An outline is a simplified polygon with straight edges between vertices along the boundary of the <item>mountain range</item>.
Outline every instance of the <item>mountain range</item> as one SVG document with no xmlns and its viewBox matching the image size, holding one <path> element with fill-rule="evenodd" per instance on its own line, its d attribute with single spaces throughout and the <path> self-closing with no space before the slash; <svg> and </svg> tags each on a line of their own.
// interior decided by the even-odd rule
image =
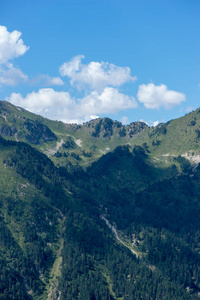
<svg viewBox="0 0 200 300">
<path fill-rule="evenodd" d="M 147 126 L 144 122 L 134 122 L 126 126 L 108 118 L 96 119 L 81 125 L 64 123 L 47 119 L 4 101 L 0 101 L 0 278 L 0 299 L 94 300 L 177 299 L 199 299 L 200 293 L 200 127 L 200 108 L 180 118 L 152 127 Z"/>
</svg>

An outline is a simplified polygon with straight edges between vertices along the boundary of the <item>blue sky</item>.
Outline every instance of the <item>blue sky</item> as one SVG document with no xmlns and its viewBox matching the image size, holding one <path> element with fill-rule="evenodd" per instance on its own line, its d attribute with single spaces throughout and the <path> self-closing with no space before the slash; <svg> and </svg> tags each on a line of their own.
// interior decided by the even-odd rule
<svg viewBox="0 0 200 300">
<path fill-rule="evenodd" d="M 117 0 L 81 1 L 41 0 L 29 1 L 1 0 L 0 21 L 0 84 L 1 100 L 6 100 L 49 118 L 78 123 L 90 120 L 91 118 L 107 116 L 120 121 L 126 124 L 134 121 L 143 120 L 150 125 L 182 116 L 186 113 L 199 107 L 200 103 L 200 0 L 195 0 L 141 1 Z"/>
</svg>

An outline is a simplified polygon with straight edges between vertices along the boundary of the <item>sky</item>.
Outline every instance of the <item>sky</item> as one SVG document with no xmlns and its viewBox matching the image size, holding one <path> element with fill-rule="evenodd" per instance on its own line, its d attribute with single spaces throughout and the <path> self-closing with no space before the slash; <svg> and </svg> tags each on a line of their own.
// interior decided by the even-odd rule
<svg viewBox="0 0 200 300">
<path fill-rule="evenodd" d="M 63 121 L 69 123 L 82 123 L 98 117 L 108 117 L 121 122 L 125 125 L 135 121 L 143 121 L 150 125 L 154 125 L 180 117 L 200 106 L 200 0 L 169 0 L 165 1 L 151 0 L 72 0 L 17 0 L 1 0 L 0 17 L 0 99 L 4 100 L 50 119 Z"/>
</svg>

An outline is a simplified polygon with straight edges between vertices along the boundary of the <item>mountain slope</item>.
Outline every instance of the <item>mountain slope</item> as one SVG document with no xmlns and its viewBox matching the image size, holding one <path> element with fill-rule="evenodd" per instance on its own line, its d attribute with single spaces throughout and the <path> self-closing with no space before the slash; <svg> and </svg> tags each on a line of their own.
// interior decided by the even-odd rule
<svg viewBox="0 0 200 300">
<path fill-rule="evenodd" d="M 57 169 L 47 157 L 27 145 L 14 142 L 7 142 L 1 138 L 2 171 L 1 175 L 8 173 L 14 185 L 10 186 L 11 193 L 9 198 L 2 194 L 5 186 L 5 181 L 1 191 L 2 206 L 1 204 L 3 243 L 1 247 L 3 253 L 2 262 L 4 269 L 2 276 L 3 285 L 1 289 L 3 299 L 11 299 L 13 294 L 17 295 L 17 299 L 78 299 L 140 299 L 141 297 L 153 299 L 157 297 L 164 299 L 165 295 L 174 296 L 178 299 L 195 299 L 195 294 L 188 296 L 183 287 L 159 271 L 152 271 L 145 262 L 145 255 L 139 260 L 124 247 L 117 243 L 112 233 L 100 217 L 104 210 L 104 205 L 108 206 L 107 213 L 111 213 L 108 201 L 112 201 L 112 207 L 117 206 L 126 210 L 123 199 L 113 202 L 114 198 L 106 197 L 103 190 L 98 188 L 97 183 L 89 184 L 96 176 L 91 169 L 88 173 L 78 173 L 71 175 L 63 169 Z M 133 155 L 124 148 L 113 153 L 113 161 L 120 162 L 122 157 L 124 161 L 134 159 L 137 153 Z M 134 177 L 138 171 L 147 178 L 149 172 L 154 173 L 154 179 L 158 175 L 152 166 L 145 166 L 148 170 L 145 176 L 135 164 L 135 170 L 129 174 Z M 112 171 L 107 176 L 112 176 L 111 180 L 116 191 L 121 192 L 121 184 L 125 186 L 122 180 L 116 188 Z M 122 165 L 126 168 L 125 163 L 121 161 L 121 165 L 110 162 L 110 166 L 117 167 L 122 170 Z M 7 285 L 6 274 L 13 272 L 11 283 Z M 101 182 L 101 172 L 97 181 Z M 140 189 L 140 183 L 135 190 Z M 130 195 L 128 201 L 132 204 Z M 125 231 L 127 224 L 123 225 Z M 129 183 L 126 189 L 130 189 Z M 17 264 L 20 268 L 16 268 Z"/>
<path fill-rule="evenodd" d="M 180 119 L 172 121 L 168 124 L 152 128 L 137 122 L 131 125 L 135 134 L 131 137 L 128 133 L 131 127 L 125 127 L 109 119 L 98 119 L 80 126 L 47 120 L 4 103 L 5 107 L 1 109 L 1 118 L 11 129 L 16 119 L 18 133 L 20 128 L 24 142 L 17 142 L 15 133 L 0 138 L 0 264 L 1 268 L 0 299 L 69 299 L 105 300 L 160 299 L 197 299 L 200 291 L 200 246 L 199 242 L 200 210 L 199 202 L 200 170 L 198 165 L 190 165 L 189 161 L 180 155 L 189 148 L 177 148 L 176 156 L 168 156 L 166 161 L 164 144 L 167 137 L 174 143 L 173 132 L 170 128 L 187 128 L 189 120 L 196 114 L 196 122 L 192 127 L 189 138 L 184 130 L 179 136 L 179 147 L 191 138 L 191 149 L 195 143 L 191 137 L 198 127 L 198 111 L 194 112 Z M 81 148 L 86 152 L 93 142 L 97 145 L 91 157 L 86 156 L 85 171 L 79 165 L 84 165 L 82 161 L 74 157 L 77 164 L 69 168 L 73 161 L 59 154 L 70 150 L 77 156 Z M 57 152 L 57 156 L 48 156 L 44 153 L 63 138 L 63 143 Z M 106 147 L 108 142 L 114 148 L 104 155 L 98 150 Z M 39 128 L 38 142 L 33 144 L 35 131 L 29 128 Z M 125 136 L 119 137 L 119 131 L 125 129 Z M 27 140 L 28 129 L 34 134 Z M 54 141 L 46 139 L 47 131 L 49 138 L 56 137 Z M 159 143 L 154 142 L 155 137 L 163 140 Z M 100 158 L 95 154 L 95 150 L 100 153 Z M 25 126 L 29 121 L 33 127 Z M 88 148 L 84 146 L 88 138 Z"/>
<path fill-rule="evenodd" d="M 0 133 L 4 138 L 28 143 L 49 156 L 53 160 L 56 165 L 69 166 L 78 164 L 85 167 L 92 162 L 96 160 L 104 154 L 112 150 L 117 146 L 129 143 L 138 134 L 148 126 L 142 122 L 131 123 L 129 126 L 123 126 L 120 122 L 112 120 L 108 118 L 93 120 L 83 125 L 64 124 L 64 123 L 56 121 L 52 121 L 37 115 L 31 113 L 21 108 L 15 106 L 5 101 L 0 101 Z"/>
<path fill-rule="evenodd" d="M 159 125 L 155 127 L 148 127 L 144 122 L 134 122 L 124 127 L 120 122 L 112 120 L 108 118 L 93 120 L 82 125 L 70 124 L 66 124 L 56 121 L 52 121 L 15 106 L 5 101 L 0 101 L 0 133 L 4 138 L 28 143 L 49 156 L 56 165 L 70 168 L 77 165 L 77 164 L 85 168 L 103 155 L 113 150 L 118 146 L 127 144 L 133 147 L 136 145 L 144 146 L 145 151 L 148 151 L 151 157 L 159 165 L 166 166 L 174 164 L 174 158 L 180 155 L 186 158 L 194 164 L 200 162 L 200 140 L 199 136 L 200 128 L 200 111 L 199 109 L 180 118 Z"/>
<path fill-rule="evenodd" d="M 180 174 L 176 173 L 174 167 L 163 174 L 163 169 L 159 170 L 154 168 L 149 164 L 147 155 L 138 155 L 138 150 L 132 154 L 125 149 L 115 150 L 112 158 L 109 158 L 110 163 L 103 157 L 93 166 L 87 170 L 92 176 L 93 184 L 101 191 L 99 198 L 102 213 L 109 221 L 118 230 L 122 240 L 140 255 L 155 270 L 159 270 L 163 275 L 180 284 L 187 290 L 194 295 L 199 292 L 200 248 L 199 240 L 200 210 L 199 202 L 200 186 L 200 170 L 199 166 L 194 169 L 188 169 L 188 173 Z M 126 167 L 126 176 L 123 172 L 123 168 L 128 164 L 129 168 Z"/>
<path fill-rule="evenodd" d="M 153 156 L 158 158 L 163 161 L 166 160 L 170 161 L 175 156 L 181 155 L 186 158 L 190 160 L 193 164 L 200 162 L 199 150 L 200 148 L 200 108 L 182 117 L 171 121 L 170 121 L 165 124 L 159 124 L 158 126 L 150 128 L 142 133 L 140 136 L 140 144 L 143 140 L 147 145 L 148 149 Z"/>
</svg>

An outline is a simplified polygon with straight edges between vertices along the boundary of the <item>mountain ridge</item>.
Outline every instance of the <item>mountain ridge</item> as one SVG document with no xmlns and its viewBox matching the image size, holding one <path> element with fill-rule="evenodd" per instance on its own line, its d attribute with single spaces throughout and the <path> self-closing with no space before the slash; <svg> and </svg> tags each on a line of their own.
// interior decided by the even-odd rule
<svg viewBox="0 0 200 300">
<path fill-rule="evenodd" d="M 199 114 L 200 110 L 198 109 L 180 118 L 169 121 L 166 123 L 161 123 L 154 127 L 149 127 L 143 122 L 133 122 L 126 126 L 119 122 L 106 118 L 101 118 L 92 120 L 82 125 L 68 124 L 58 121 L 53 121 L 31 113 L 21 108 L 15 106 L 5 101 L 0 101 L 1 120 L 0 125 L 0 131 L 5 138 L 24 142 L 28 143 L 49 156 L 57 166 L 65 166 L 67 162 L 70 167 L 78 164 L 85 168 L 103 155 L 113 150 L 118 146 L 127 144 L 133 147 L 138 144 L 151 153 L 152 160 L 155 156 L 158 163 L 165 164 L 171 164 L 174 157 L 181 155 L 186 158 L 193 164 L 200 162 L 200 141 L 199 137 L 200 133 L 200 118 Z"/>
</svg>

